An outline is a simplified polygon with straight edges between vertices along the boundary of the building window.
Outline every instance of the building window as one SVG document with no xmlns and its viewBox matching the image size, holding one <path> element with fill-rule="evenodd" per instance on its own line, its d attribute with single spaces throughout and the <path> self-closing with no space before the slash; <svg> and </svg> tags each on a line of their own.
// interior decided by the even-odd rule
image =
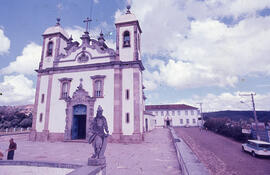
<svg viewBox="0 0 270 175">
<path fill-rule="evenodd" d="M 42 122 L 43 118 L 43 114 L 41 113 L 40 112 L 39 121 L 40 122 Z"/>
<path fill-rule="evenodd" d="M 126 113 L 126 123 L 129 123 L 130 121 L 129 113 Z"/>
<path fill-rule="evenodd" d="M 123 47 L 130 47 L 130 35 L 129 31 L 125 31 L 124 33 L 123 40 Z"/>
<path fill-rule="evenodd" d="M 180 119 L 180 124 L 183 124 L 183 119 Z"/>
<path fill-rule="evenodd" d="M 54 42 L 50 41 L 47 46 L 47 56 L 52 56 L 53 52 L 53 43 Z"/>
<path fill-rule="evenodd" d="M 161 116 L 164 116 L 164 112 L 162 110 L 161 112 Z"/>
<path fill-rule="evenodd" d="M 188 115 L 188 111 L 186 109 L 185 111 L 185 115 Z"/>
<path fill-rule="evenodd" d="M 68 96 L 68 83 L 67 82 L 63 82 L 62 87 L 62 98 L 67 98 Z"/>
<path fill-rule="evenodd" d="M 104 89 L 103 91 L 104 87 L 104 80 L 105 76 L 101 75 L 97 75 L 95 76 L 91 76 L 91 78 L 93 81 L 93 96 L 97 98 L 103 98 L 104 96 L 104 91 L 103 93 Z"/>
<path fill-rule="evenodd" d="M 193 124 L 197 123 L 196 122 L 195 118 L 194 120 L 193 118 Z"/>
<path fill-rule="evenodd" d="M 156 111 L 156 115 L 158 115 L 158 111 Z"/>
<path fill-rule="evenodd" d="M 186 123 L 189 124 L 189 119 L 186 119 Z"/>
<path fill-rule="evenodd" d="M 194 115 L 194 110 L 191 110 L 191 115 Z"/>
<path fill-rule="evenodd" d="M 157 122 L 158 121 L 154 120 L 155 124 L 157 124 Z"/>
<path fill-rule="evenodd" d="M 94 89 L 95 93 L 94 91 L 95 95 L 93 96 L 97 97 L 101 97 L 101 81 L 100 80 L 96 80 L 95 83 L 95 88 L 94 86 L 95 91 Z"/>
<path fill-rule="evenodd" d="M 179 111 L 181 110 L 177 111 L 179 116 L 181 115 L 181 111 Z"/>
<path fill-rule="evenodd" d="M 61 87 L 60 94 L 60 99 L 67 99 L 69 96 L 70 84 L 72 80 L 71 78 L 63 78 L 59 79 L 59 80 L 61 84 L 61 86 L 60 89 Z"/>
<path fill-rule="evenodd" d="M 129 97 L 129 90 L 127 88 L 126 93 L 126 98 L 128 101 Z"/>
<path fill-rule="evenodd" d="M 41 101 L 41 103 L 44 103 L 45 94 L 42 94 Z"/>
<path fill-rule="evenodd" d="M 175 116 L 175 111 L 172 111 L 172 115 Z"/>
</svg>

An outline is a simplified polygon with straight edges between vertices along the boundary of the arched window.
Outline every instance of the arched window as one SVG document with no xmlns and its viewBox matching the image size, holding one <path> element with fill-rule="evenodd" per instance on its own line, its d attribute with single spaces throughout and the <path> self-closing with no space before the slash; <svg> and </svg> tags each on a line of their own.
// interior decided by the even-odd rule
<svg viewBox="0 0 270 175">
<path fill-rule="evenodd" d="M 47 56 L 52 56 L 53 52 L 53 43 L 54 42 L 50 41 L 47 46 Z"/>
<path fill-rule="evenodd" d="M 91 77 L 93 84 L 93 97 L 99 98 L 103 98 L 104 96 L 104 80 L 105 76 L 103 75 L 94 75 L 96 76 L 91 76 Z"/>
<path fill-rule="evenodd" d="M 62 98 L 67 98 L 68 96 L 68 82 L 63 82 L 62 87 Z"/>
<path fill-rule="evenodd" d="M 73 78 L 68 78 L 64 77 L 64 78 L 59 79 L 60 83 L 60 99 L 67 99 L 69 96 L 70 86 L 72 79 Z"/>
<path fill-rule="evenodd" d="M 125 31 L 124 33 L 123 40 L 123 47 L 130 47 L 130 35 L 129 31 Z"/>
<path fill-rule="evenodd" d="M 101 97 L 102 93 L 101 92 L 102 89 L 101 86 L 102 88 L 101 84 L 101 80 L 96 80 L 95 83 L 95 97 Z"/>
</svg>

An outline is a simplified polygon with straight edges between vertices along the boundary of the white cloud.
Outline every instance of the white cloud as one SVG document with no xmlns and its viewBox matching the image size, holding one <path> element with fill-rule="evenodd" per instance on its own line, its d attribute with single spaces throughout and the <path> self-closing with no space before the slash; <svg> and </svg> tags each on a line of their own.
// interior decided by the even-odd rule
<svg viewBox="0 0 270 175">
<path fill-rule="evenodd" d="M 99 0 L 94 0 L 94 3 L 99 3 Z"/>
<path fill-rule="evenodd" d="M 236 85 L 239 76 L 249 76 L 259 74 L 270 74 L 270 64 L 268 57 L 270 50 L 269 46 L 270 44 L 270 16 L 262 17 L 257 15 L 257 11 L 270 7 L 270 1 L 266 0 L 255 1 L 253 0 L 208 0 L 202 1 L 192 0 L 188 1 L 182 0 L 166 0 L 166 4 L 161 0 L 137 0 L 133 1 L 131 10 L 138 18 L 143 31 L 142 40 L 142 50 L 145 55 L 159 55 L 165 60 L 153 70 L 158 72 L 161 77 L 160 82 L 173 87 L 183 88 L 209 86 L 214 86 L 231 87 Z M 148 76 L 144 79 L 152 89 L 157 82 L 153 76 Z M 224 17 L 229 18 L 233 17 L 233 25 L 226 25 L 222 20 Z M 115 13 L 115 17 L 120 16 L 121 10 L 119 10 Z M 147 67 L 155 67 L 152 64 Z"/>
<path fill-rule="evenodd" d="M 72 26 L 74 27 L 69 27 L 65 28 L 65 30 L 71 37 L 72 35 L 73 41 L 77 41 L 81 43 L 81 39 L 80 38 L 83 34 L 85 30 L 85 29 L 79 26 Z"/>
<path fill-rule="evenodd" d="M 4 94 L 0 96 L 0 104 L 3 105 L 16 105 L 29 104 L 33 104 L 34 102 L 35 89 L 33 87 L 33 81 L 28 79 L 24 75 L 20 74 L 21 75 L 12 76 L 14 75 L 8 76 L 4 76 L 4 78 L 3 82 L 0 82 L 0 91 Z"/>
<path fill-rule="evenodd" d="M 35 71 L 34 70 L 38 68 L 39 62 L 41 57 L 41 53 L 42 47 L 38 45 L 35 43 L 31 42 L 23 49 L 22 54 L 22 55 L 16 57 L 16 60 L 12 62 L 6 67 L 1 70 L 1 73 L 6 74 L 16 73 L 29 74 L 35 75 Z"/>
<path fill-rule="evenodd" d="M 0 28 L 0 44 L 1 42 L 0 47 L 0 55 L 2 55 L 6 53 L 8 53 L 10 46 L 10 42 L 9 38 L 5 36 L 4 31 L 4 30 Z"/>
<path fill-rule="evenodd" d="M 239 92 L 229 93 L 230 92 L 226 92 L 218 95 L 212 94 L 210 93 L 205 96 L 194 96 L 190 99 L 185 99 L 178 102 L 176 103 L 183 103 L 188 104 L 199 107 L 198 102 L 202 102 L 203 104 L 203 112 L 219 111 L 224 110 L 253 110 L 252 106 L 251 97 L 249 96 L 243 97 L 239 96 Z M 267 94 L 258 94 L 254 96 L 254 98 L 255 106 L 256 110 L 270 110 L 269 103 L 270 105 L 270 93 L 265 93 Z M 242 101 L 245 103 L 240 103 L 240 101 Z"/>
</svg>

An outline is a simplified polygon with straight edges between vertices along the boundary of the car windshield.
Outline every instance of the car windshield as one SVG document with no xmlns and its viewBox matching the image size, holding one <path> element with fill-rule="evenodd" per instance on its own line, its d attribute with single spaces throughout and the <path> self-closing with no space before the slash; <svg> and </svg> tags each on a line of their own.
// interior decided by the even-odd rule
<svg viewBox="0 0 270 175">
<path fill-rule="evenodd" d="M 264 144 L 259 144 L 259 147 L 262 148 L 270 148 L 270 145 Z"/>
</svg>

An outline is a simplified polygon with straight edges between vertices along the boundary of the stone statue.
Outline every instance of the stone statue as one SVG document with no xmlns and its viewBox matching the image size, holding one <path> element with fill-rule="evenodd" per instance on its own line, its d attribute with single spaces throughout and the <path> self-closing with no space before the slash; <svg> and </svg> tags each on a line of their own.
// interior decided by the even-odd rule
<svg viewBox="0 0 270 175">
<path fill-rule="evenodd" d="M 107 142 L 107 138 L 109 135 L 108 127 L 107 123 L 106 118 L 102 115 L 103 111 L 102 107 L 99 104 L 97 111 L 96 117 L 93 120 L 90 125 L 90 130 L 91 134 L 89 140 L 89 144 L 93 144 L 92 145 L 94 149 L 94 153 L 91 157 L 91 159 L 105 159 L 104 154 L 106 148 Z"/>
</svg>

